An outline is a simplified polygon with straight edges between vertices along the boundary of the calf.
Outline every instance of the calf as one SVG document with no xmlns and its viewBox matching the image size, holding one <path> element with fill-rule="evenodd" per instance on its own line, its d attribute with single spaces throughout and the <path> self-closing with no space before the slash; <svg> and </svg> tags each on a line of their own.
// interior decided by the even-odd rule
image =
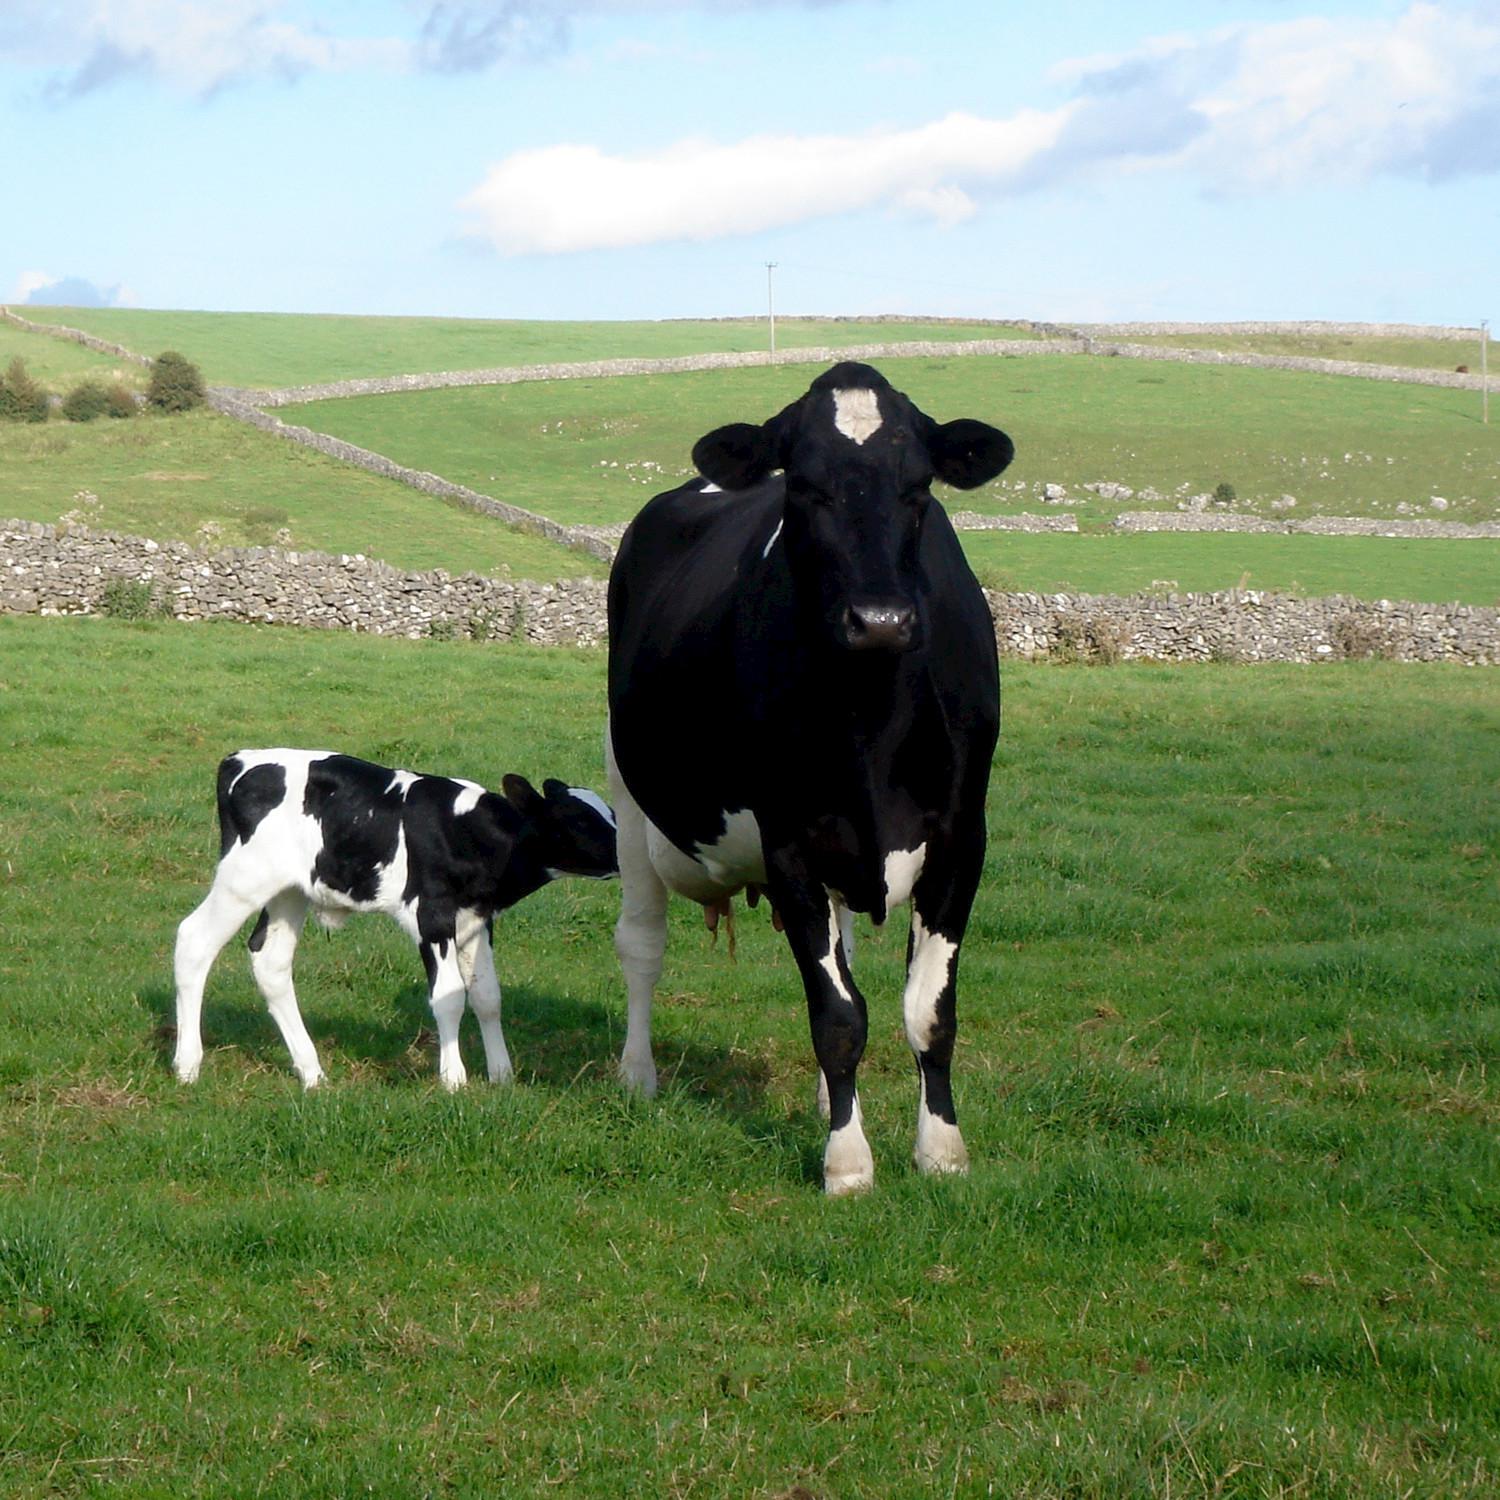
<svg viewBox="0 0 1500 1500">
<path fill-rule="evenodd" d="M 457 1038 L 466 995 L 479 1021 L 490 1082 L 506 1082 L 513 1075 L 500 1021 L 501 996 L 491 950 L 492 917 L 560 875 L 606 878 L 617 873 L 614 814 L 595 794 L 548 780 L 541 795 L 518 774 L 503 777 L 503 797 L 472 782 L 396 770 L 330 751 L 241 750 L 222 761 L 216 778 L 221 851 L 212 889 L 178 929 L 175 953 L 177 1040 L 173 1067 L 183 1082 L 196 1080 L 202 1058 L 200 1022 L 203 989 L 210 967 L 227 941 L 258 908 L 261 914 L 249 940 L 252 971 L 305 1087 L 312 1088 L 324 1075 L 298 1009 L 291 976 L 294 953 L 309 906 L 326 927 L 339 927 L 351 912 L 382 911 L 393 918 L 420 948 L 439 1036 L 439 1073 L 447 1089 L 467 1082 Z"/>
</svg>

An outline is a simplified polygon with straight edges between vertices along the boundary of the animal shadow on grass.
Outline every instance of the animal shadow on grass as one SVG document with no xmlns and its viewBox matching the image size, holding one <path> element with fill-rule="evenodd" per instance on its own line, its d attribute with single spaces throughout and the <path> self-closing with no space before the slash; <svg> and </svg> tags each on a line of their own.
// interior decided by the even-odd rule
<svg viewBox="0 0 1500 1500">
<path fill-rule="evenodd" d="M 505 986 L 501 1020 L 519 1084 L 564 1089 L 590 1076 L 612 1080 L 624 1033 L 624 994 L 618 1012 L 605 1005 L 520 984 Z M 368 1017 L 322 1012 L 311 986 L 298 996 L 304 1019 L 325 1066 L 332 1064 L 335 1087 L 342 1073 L 397 1085 L 437 1079 L 437 1037 L 426 991 L 420 984 L 401 984 L 387 1004 L 374 1004 Z M 784 1120 L 768 1109 L 769 1068 L 764 1059 L 703 1040 L 680 1041 L 658 1034 L 653 1046 L 662 1088 L 678 1088 L 759 1135 Z M 205 1078 L 217 1070 L 292 1074 L 286 1045 L 259 995 L 205 996 L 201 1014 Z M 167 983 L 142 986 L 135 999 L 158 1020 L 150 1040 L 163 1068 L 170 1071 L 177 1038 L 175 991 Z M 471 1088 L 484 1088 L 484 1052 L 472 1014 L 465 1011 L 459 1037 Z"/>
<path fill-rule="evenodd" d="M 822 1129 L 811 1106 L 812 1084 L 808 1084 L 808 1108 L 787 1116 L 768 1096 L 771 1069 L 764 1058 L 695 1038 L 682 1042 L 659 1034 L 653 1043 L 662 1085 L 727 1118 L 758 1142 L 799 1157 L 808 1181 L 821 1180 Z M 624 995 L 617 1012 L 607 1005 L 522 984 L 504 986 L 503 1026 L 519 1085 L 564 1090 L 584 1079 L 603 1078 L 615 1087 L 614 1068 L 623 1039 Z M 311 984 L 298 996 L 305 1021 L 325 1066 L 333 1064 L 332 1087 L 351 1075 L 398 1086 L 437 1081 L 436 1036 L 424 986 L 402 983 L 386 1004 L 374 1004 L 368 1017 L 322 1012 Z M 245 977 L 234 995 L 205 997 L 201 1024 L 205 1045 L 204 1078 L 218 1071 L 283 1073 L 295 1080 L 279 1029 Z M 176 1041 L 174 989 L 154 981 L 137 990 L 136 1000 L 157 1018 L 151 1041 L 164 1069 L 170 1070 Z M 486 1088 L 483 1052 L 473 1015 L 466 1011 L 460 1039 L 472 1089 Z"/>
</svg>

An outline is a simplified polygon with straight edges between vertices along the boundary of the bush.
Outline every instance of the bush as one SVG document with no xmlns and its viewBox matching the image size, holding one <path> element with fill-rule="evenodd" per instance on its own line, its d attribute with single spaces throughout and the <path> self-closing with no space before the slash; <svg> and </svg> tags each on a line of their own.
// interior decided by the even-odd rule
<svg viewBox="0 0 1500 1500">
<path fill-rule="evenodd" d="M 26 370 L 22 358 L 14 358 L 0 381 L 0 419 L 16 421 L 41 422 L 48 418 L 50 405 L 48 395 L 32 378 Z"/>
<path fill-rule="evenodd" d="M 98 381 L 85 380 L 70 391 L 63 400 L 61 410 L 67 420 L 81 422 L 91 421 L 106 414 L 109 409 L 110 394 L 108 388 Z"/>
<path fill-rule="evenodd" d="M 1213 502 L 1217 505 L 1232 505 L 1236 499 L 1236 491 L 1233 485 L 1225 481 L 1221 481 L 1216 486 L 1213 492 Z"/>
<path fill-rule="evenodd" d="M 165 351 L 153 362 L 147 394 L 149 404 L 161 411 L 172 412 L 187 411 L 203 404 L 206 398 L 206 388 L 199 368 L 176 351 Z"/>
<path fill-rule="evenodd" d="M 116 577 L 105 584 L 100 600 L 100 612 L 108 617 L 124 620 L 142 620 L 153 614 L 155 609 L 151 584 L 147 580 Z"/>
<path fill-rule="evenodd" d="M 138 406 L 134 393 L 121 382 L 116 382 L 107 389 L 107 414 L 110 418 L 123 419 L 134 417 L 137 413 Z"/>
</svg>

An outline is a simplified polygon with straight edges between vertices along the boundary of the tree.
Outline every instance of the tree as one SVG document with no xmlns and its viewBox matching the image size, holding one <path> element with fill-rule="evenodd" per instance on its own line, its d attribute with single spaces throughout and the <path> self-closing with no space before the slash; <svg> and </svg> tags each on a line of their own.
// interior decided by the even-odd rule
<svg viewBox="0 0 1500 1500">
<path fill-rule="evenodd" d="M 165 351 L 153 362 L 147 394 L 148 403 L 160 411 L 173 412 L 187 411 L 203 404 L 206 399 L 206 388 L 199 368 L 176 351 Z"/>
</svg>

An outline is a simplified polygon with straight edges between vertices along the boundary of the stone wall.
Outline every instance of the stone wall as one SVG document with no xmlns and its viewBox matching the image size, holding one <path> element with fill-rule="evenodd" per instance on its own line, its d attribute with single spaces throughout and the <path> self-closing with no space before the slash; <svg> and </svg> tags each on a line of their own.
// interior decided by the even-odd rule
<svg viewBox="0 0 1500 1500">
<path fill-rule="evenodd" d="M 522 639 L 538 643 L 596 645 L 605 639 L 605 583 L 587 579 L 541 584 L 435 572 L 406 572 L 356 554 L 336 556 L 259 548 L 213 551 L 84 529 L 0 521 L 0 612 L 66 615 L 139 613 L 143 608 L 184 620 L 229 620 L 340 629 L 410 637 Z M 1001 649 L 1008 655 L 1101 661 L 1132 659 L 1314 662 L 1372 655 L 1398 660 L 1500 665 L 1500 608 L 1327 598 L 1309 599 L 1246 591 L 1118 597 L 987 592 Z"/>
<path fill-rule="evenodd" d="M 1500 522 L 1467 523 L 1420 519 L 1405 520 L 1352 517 L 1265 518 L 1248 515 L 1195 510 L 1191 511 L 1126 511 L 1118 513 L 1111 524 L 1118 529 L 1135 532 L 1184 531 L 1195 532 L 1241 532 L 1437 539 L 1500 539 Z"/>
</svg>

